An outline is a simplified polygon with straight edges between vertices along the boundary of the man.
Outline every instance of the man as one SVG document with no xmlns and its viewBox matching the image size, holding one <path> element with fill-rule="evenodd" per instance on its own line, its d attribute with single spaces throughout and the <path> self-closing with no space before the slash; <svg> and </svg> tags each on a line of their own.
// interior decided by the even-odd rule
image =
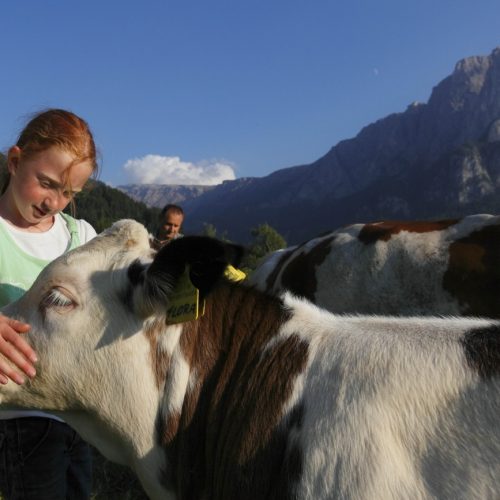
<svg viewBox="0 0 500 500">
<path fill-rule="evenodd" d="M 159 218 L 159 226 L 156 235 L 156 243 L 160 247 L 173 240 L 183 236 L 180 231 L 184 218 L 184 213 L 182 207 L 172 204 L 167 204 L 160 213 Z"/>
</svg>

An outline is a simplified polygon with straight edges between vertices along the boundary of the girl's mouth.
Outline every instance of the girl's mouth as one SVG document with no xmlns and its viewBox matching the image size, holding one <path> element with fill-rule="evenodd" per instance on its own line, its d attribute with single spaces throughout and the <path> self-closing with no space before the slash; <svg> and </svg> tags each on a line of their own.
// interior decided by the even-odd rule
<svg viewBox="0 0 500 500">
<path fill-rule="evenodd" d="M 35 211 L 35 215 L 39 217 L 46 217 L 49 213 L 36 206 L 34 206 Z"/>
</svg>

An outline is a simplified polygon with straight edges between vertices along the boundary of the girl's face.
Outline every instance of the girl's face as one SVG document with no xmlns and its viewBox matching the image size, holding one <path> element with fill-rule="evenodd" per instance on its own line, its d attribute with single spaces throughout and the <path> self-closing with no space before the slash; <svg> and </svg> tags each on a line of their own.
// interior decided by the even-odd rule
<svg viewBox="0 0 500 500">
<path fill-rule="evenodd" d="M 65 208 L 77 192 L 81 191 L 84 185 L 92 173 L 92 166 L 90 162 L 77 163 L 73 165 L 74 156 L 70 153 L 54 146 L 27 159 L 22 158 L 22 151 L 19 147 L 15 146 L 9 150 L 8 159 L 8 166 L 10 174 L 10 180 L 5 195 L 8 202 L 9 221 L 20 228 L 45 230 L 50 228 L 53 222 L 53 216 Z M 67 186 L 71 186 L 71 192 L 69 192 Z"/>
</svg>

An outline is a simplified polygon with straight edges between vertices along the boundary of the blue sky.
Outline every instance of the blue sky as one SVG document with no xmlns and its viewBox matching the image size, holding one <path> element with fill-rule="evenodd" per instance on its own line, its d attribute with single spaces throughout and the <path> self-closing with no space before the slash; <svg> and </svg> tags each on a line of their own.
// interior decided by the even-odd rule
<svg viewBox="0 0 500 500">
<path fill-rule="evenodd" d="M 452 72 L 457 61 L 470 55 L 488 55 L 500 42 L 500 2 L 496 0 L 382 0 L 378 1 L 344 0 L 137 0 L 9 0 L 2 2 L 2 29 L 0 87 L 0 146 L 4 152 L 14 142 L 29 113 L 48 107 L 69 108 L 89 121 L 102 157 L 101 180 L 113 186 L 132 182 L 212 184 L 236 177 L 263 176 L 281 168 L 313 162 L 341 140 L 355 136 L 361 128 L 391 113 L 404 111 L 412 101 L 427 102 L 433 87 Z"/>
</svg>

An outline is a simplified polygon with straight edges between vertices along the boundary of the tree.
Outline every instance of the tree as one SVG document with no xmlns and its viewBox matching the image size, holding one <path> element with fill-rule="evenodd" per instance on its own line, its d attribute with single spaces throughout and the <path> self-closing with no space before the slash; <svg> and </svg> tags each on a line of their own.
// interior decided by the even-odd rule
<svg viewBox="0 0 500 500">
<path fill-rule="evenodd" d="M 8 175 L 7 160 L 5 156 L 1 153 L 0 154 L 0 195 L 3 191 L 3 189 L 7 181 Z"/>
<path fill-rule="evenodd" d="M 214 238 L 218 237 L 217 236 L 217 230 L 213 224 L 209 223 L 205 223 L 204 222 L 203 227 L 202 235 Z"/>
<path fill-rule="evenodd" d="M 260 260 L 265 256 L 270 253 L 287 246 L 286 240 L 272 227 L 266 223 L 251 229 L 251 234 L 253 237 L 253 241 L 250 245 L 246 256 L 242 265 L 243 270 L 249 275 L 257 266 Z"/>
<path fill-rule="evenodd" d="M 75 197 L 76 216 L 86 220 L 99 232 L 108 227 L 114 222 L 118 220 L 127 218 L 136 220 L 145 225 L 148 230 L 153 233 L 156 231 L 160 209 L 156 208 L 150 208 L 143 204 L 132 199 L 124 193 L 116 189 L 110 187 L 99 181 L 89 180 L 86 188 Z M 65 211 L 71 213 L 71 208 L 69 205 Z"/>
<path fill-rule="evenodd" d="M 227 231 L 225 231 L 221 234 L 219 235 L 218 236 L 216 227 L 213 224 L 209 223 L 203 223 L 203 230 L 201 234 L 204 236 L 212 237 L 213 238 L 217 238 L 220 240 L 225 241 L 229 241 L 227 237 Z"/>
</svg>

